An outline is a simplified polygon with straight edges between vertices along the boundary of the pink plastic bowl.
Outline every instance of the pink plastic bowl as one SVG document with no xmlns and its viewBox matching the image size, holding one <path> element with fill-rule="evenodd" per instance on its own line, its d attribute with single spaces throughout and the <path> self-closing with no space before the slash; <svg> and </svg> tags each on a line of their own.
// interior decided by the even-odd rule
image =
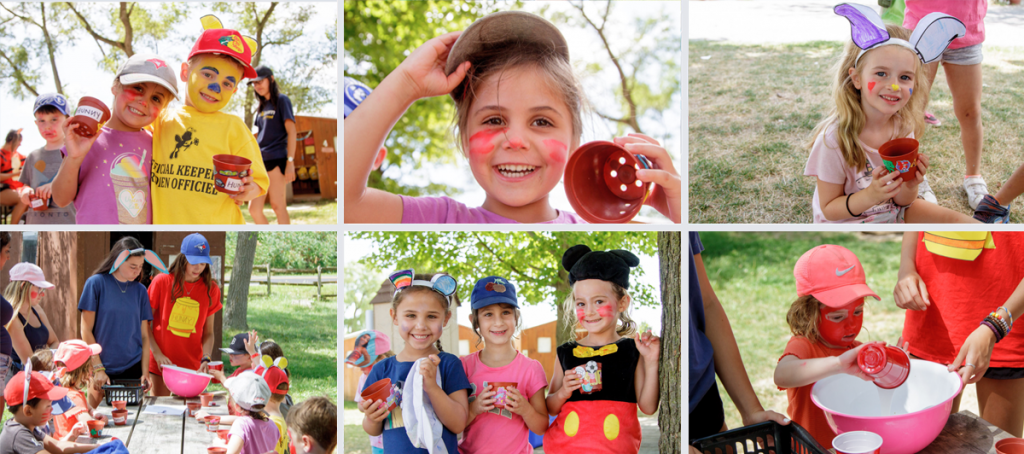
<svg viewBox="0 0 1024 454">
<path fill-rule="evenodd" d="M 169 390 L 175 394 L 182 397 L 194 397 L 205 391 L 205 389 L 214 376 L 197 372 L 197 371 L 174 366 L 163 365 L 162 370 L 163 380 Z"/>
<path fill-rule="evenodd" d="M 850 375 L 840 374 L 819 381 L 812 387 L 811 400 L 825 412 L 830 427 L 838 434 L 853 431 L 867 431 L 876 433 L 883 438 L 881 454 L 906 454 L 920 452 L 939 435 L 948 420 L 953 400 L 962 388 L 960 376 L 947 370 L 946 366 L 922 360 L 911 360 L 911 370 L 908 378 L 904 384 L 894 389 L 891 405 L 891 416 L 881 416 L 881 404 L 877 385 Z"/>
</svg>

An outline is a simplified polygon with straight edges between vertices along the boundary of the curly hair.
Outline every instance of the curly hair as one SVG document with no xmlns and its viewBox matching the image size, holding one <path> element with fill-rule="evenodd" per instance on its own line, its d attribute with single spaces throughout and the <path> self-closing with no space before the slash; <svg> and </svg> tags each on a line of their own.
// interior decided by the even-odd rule
<svg viewBox="0 0 1024 454">
<path fill-rule="evenodd" d="M 823 339 L 818 328 L 821 302 L 811 295 L 806 295 L 800 297 L 792 303 L 786 317 L 787 322 L 793 335 L 804 337 L 816 343 L 820 343 Z"/>
</svg>

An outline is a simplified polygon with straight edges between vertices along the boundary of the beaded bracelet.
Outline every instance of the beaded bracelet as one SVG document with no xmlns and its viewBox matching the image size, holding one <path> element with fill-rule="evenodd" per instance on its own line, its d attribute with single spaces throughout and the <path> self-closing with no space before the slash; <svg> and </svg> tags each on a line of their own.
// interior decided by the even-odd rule
<svg viewBox="0 0 1024 454">
<path fill-rule="evenodd" d="M 1002 327 L 992 321 L 990 317 L 986 317 L 981 323 L 981 324 L 986 326 L 993 331 L 996 338 L 995 342 L 998 343 L 1005 335 L 1003 331 L 1002 332 Z"/>
<path fill-rule="evenodd" d="M 1001 306 L 996 310 L 1000 309 L 1004 310 L 1009 320 L 1009 326 L 1012 330 L 1013 322 L 1013 317 L 1009 310 L 1005 307 Z"/>
<path fill-rule="evenodd" d="M 995 322 L 999 326 L 1000 326 L 1005 334 L 1009 333 L 1010 326 L 998 313 L 998 308 L 997 311 L 991 313 L 988 317 Z"/>
</svg>

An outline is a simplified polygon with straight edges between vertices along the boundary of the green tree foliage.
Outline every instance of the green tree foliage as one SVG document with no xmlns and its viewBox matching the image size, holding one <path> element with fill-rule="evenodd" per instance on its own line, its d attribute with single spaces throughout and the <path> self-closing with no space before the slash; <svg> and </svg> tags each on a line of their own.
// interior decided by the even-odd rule
<svg viewBox="0 0 1024 454">
<path fill-rule="evenodd" d="M 373 252 L 361 262 L 386 270 L 409 268 L 413 263 L 422 266 L 416 272 L 445 272 L 453 276 L 460 283 L 458 291 L 461 301 L 470 301 L 472 287 L 476 280 L 489 275 L 504 276 L 517 284 L 517 295 L 528 304 L 538 304 L 545 301 L 555 301 L 558 315 L 559 344 L 568 338 L 565 328 L 562 303 L 569 293 L 567 272 L 561 267 L 561 259 L 565 250 L 576 244 L 586 244 L 593 250 L 625 249 L 638 254 L 653 255 L 657 252 L 656 233 L 652 232 L 484 232 L 355 232 L 351 234 L 353 238 L 373 241 Z M 635 303 L 648 306 L 658 306 L 660 302 L 649 285 L 637 284 L 629 289 Z M 645 270 L 638 267 L 631 272 L 634 278 L 656 270 Z"/>
<path fill-rule="evenodd" d="M 337 232 L 329 231 L 315 232 L 263 232 L 259 235 L 259 239 L 253 264 L 261 265 L 269 263 L 272 268 L 305 269 L 312 269 L 319 265 L 323 267 L 337 267 Z M 226 247 L 226 262 L 233 262 L 238 232 L 227 232 Z"/>
<path fill-rule="evenodd" d="M 188 4 L 183 2 L 140 3 L 132 2 L 108 3 L 80 3 L 64 2 L 66 16 L 73 18 L 69 32 L 81 37 L 87 36 L 96 42 L 103 56 L 99 65 L 114 74 L 129 56 L 142 52 L 154 52 L 162 41 L 166 40 L 188 13 Z"/>
<path fill-rule="evenodd" d="M 345 307 L 345 317 L 344 321 L 346 333 L 351 333 L 367 329 L 366 323 L 366 313 L 372 310 L 370 302 L 376 295 L 386 274 L 371 264 L 365 263 L 353 262 L 346 265 L 344 269 Z"/>
<path fill-rule="evenodd" d="M 430 39 L 452 31 L 463 30 L 478 18 L 493 10 L 495 2 L 454 2 L 433 0 L 409 2 L 382 2 L 370 0 L 346 0 L 344 4 L 345 74 L 374 88 L 389 74 L 415 49 Z M 439 184 L 418 187 L 399 183 L 424 163 L 455 163 L 458 154 L 451 132 L 454 106 L 449 97 L 437 97 L 416 101 L 396 124 L 385 143 L 388 153 L 385 164 L 371 174 L 369 186 L 394 193 L 409 195 L 443 194 L 452 195 L 458 192 L 450 186 Z"/>
<path fill-rule="evenodd" d="M 72 39 L 68 29 L 74 24 L 65 16 L 66 9 L 62 4 L 44 3 L 0 3 L 0 77 L 0 85 L 10 90 L 13 95 L 19 99 L 37 96 L 39 92 L 50 92 L 51 88 L 38 86 L 42 81 L 42 74 L 49 71 L 54 81 L 54 91 L 63 94 L 63 87 L 56 66 L 61 47 Z"/>
</svg>

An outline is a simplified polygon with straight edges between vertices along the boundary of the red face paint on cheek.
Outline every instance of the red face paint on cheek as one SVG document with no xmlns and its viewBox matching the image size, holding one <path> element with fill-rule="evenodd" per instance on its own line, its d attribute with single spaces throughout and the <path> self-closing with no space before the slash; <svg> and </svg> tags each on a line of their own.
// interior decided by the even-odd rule
<svg viewBox="0 0 1024 454">
<path fill-rule="evenodd" d="M 614 312 L 611 305 L 602 306 L 598 307 L 597 311 L 600 316 L 604 318 L 610 318 L 614 316 Z"/>
<path fill-rule="evenodd" d="M 582 308 L 577 308 L 576 311 L 577 319 L 580 320 L 584 319 L 585 315 L 585 310 Z"/>
<path fill-rule="evenodd" d="M 483 130 L 470 137 L 469 146 L 470 155 L 483 155 L 488 154 L 494 150 L 494 138 L 505 133 L 506 129 L 499 129 L 495 130 Z"/>
<path fill-rule="evenodd" d="M 543 143 L 547 148 L 550 160 L 559 163 L 565 163 L 567 159 L 567 145 L 555 139 L 548 139 L 543 141 Z"/>
<path fill-rule="evenodd" d="M 869 81 L 867 85 L 869 92 L 872 91 L 876 83 L 877 82 L 872 81 L 870 83 Z"/>
<path fill-rule="evenodd" d="M 32 299 L 36 299 L 38 296 L 38 292 L 33 290 L 33 291 L 30 292 L 30 296 Z"/>
</svg>

